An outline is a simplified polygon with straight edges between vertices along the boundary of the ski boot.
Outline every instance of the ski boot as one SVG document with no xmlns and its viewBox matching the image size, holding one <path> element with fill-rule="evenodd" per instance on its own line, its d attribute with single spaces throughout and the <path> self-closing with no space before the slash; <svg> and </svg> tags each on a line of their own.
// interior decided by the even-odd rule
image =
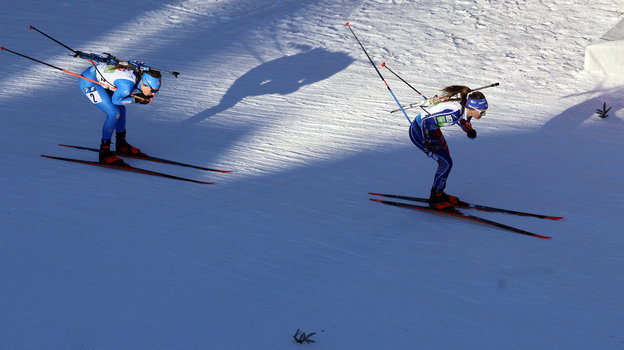
<svg viewBox="0 0 624 350">
<path fill-rule="evenodd" d="M 99 162 L 105 164 L 121 166 L 126 166 L 125 162 L 120 158 L 116 156 L 114 152 L 110 150 L 111 141 L 110 139 L 106 140 L 102 139 L 99 152 Z"/>
<path fill-rule="evenodd" d="M 454 196 L 446 194 L 443 190 L 441 193 L 443 197 L 447 198 L 446 199 L 451 205 L 461 207 L 468 207 L 469 205 L 469 203 L 462 201 L 458 198 Z"/>
<path fill-rule="evenodd" d="M 116 152 L 118 153 L 132 155 L 144 155 L 139 149 L 129 144 L 126 140 L 126 131 L 122 131 L 124 132 L 117 132 L 116 135 Z"/>
<path fill-rule="evenodd" d="M 448 196 L 442 191 L 437 193 L 432 187 L 428 203 L 431 208 L 442 211 L 453 213 L 458 213 L 458 212 L 453 205 L 449 200 Z"/>
</svg>

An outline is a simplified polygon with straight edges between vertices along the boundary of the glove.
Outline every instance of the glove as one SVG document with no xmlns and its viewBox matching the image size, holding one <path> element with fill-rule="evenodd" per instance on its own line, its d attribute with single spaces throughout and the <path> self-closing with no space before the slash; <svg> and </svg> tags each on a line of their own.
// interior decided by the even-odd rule
<svg viewBox="0 0 624 350">
<path fill-rule="evenodd" d="M 149 98 L 142 94 L 138 94 L 133 97 L 133 103 L 147 104 L 151 102 L 154 99 L 150 98 Z"/>
<path fill-rule="evenodd" d="M 472 129 L 471 129 L 467 131 L 467 137 L 471 139 L 475 139 L 477 136 L 477 134 L 476 130 Z"/>
</svg>

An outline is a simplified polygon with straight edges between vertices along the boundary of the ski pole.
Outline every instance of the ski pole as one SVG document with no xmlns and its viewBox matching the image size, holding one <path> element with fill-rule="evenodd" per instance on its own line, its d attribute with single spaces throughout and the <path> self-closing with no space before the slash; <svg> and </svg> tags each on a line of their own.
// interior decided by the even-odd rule
<svg viewBox="0 0 624 350">
<path fill-rule="evenodd" d="M 406 84 L 426 100 L 428 99 L 421 93 L 396 73 L 387 66 L 385 62 L 383 62 L 381 66 L 386 68 L 393 74 L 403 82 Z M 471 89 L 471 92 L 501 85 L 497 82 L 492 84 L 480 87 L 475 89 Z"/>
<path fill-rule="evenodd" d="M 417 107 L 425 108 L 424 107 L 428 102 L 429 104 L 431 100 L 426 100 L 428 101 L 424 101 L 410 104 L 406 106 L 401 106 L 405 109 L 409 109 Z M 399 111 L 402 109 L 397 109 L 390 111 L 390 113 L 394 113 Z M 429 111 L 424 110 L 427 112 Z"/>
<path fill-rule="evenodd" d="M 109 88 L 110 87 L 104 85 L 101 83 L 83 76 L 78 74 L 61 68 L 48 63 L 25 55 L 12 50 L 8 49 L 4 47 L 1 47 L 1 50 L 6 51 L 33 61 L 61 71 L 68 74 L 73 75 L 80 78 L 96 83 L 105 87 L 105 88 Z"/>
<path fill-rule="evenodd" d="M 74 57 L 79 57 L 87 59 L 94 67 L 98 64 L 92 60 L 91 57 L 83 57 L 83 53 L 80 51 L 75 50 L 61 42 L 57 40 L 51 36 L 38 29 L 31 25 L 29 27 L 30 30 L 34 30 L 38 32 L 48 38 L 62 46 L 70 51 L 74 54 Z"/>
<path fill-rule="evenodd" d="M 114 91 L 118 89 L 113 86 L 109 86 L 100 82 L 88 78 L 78 74 L 61 68 L 40 60 L 30 57 L 12 50 L 6 48 L 2 46 L 0 49 L 2 51 L 6 51 L 22 57 L 36 62 L 47 66 L 52 68 L 74 76 L 80 78 L 84 79 L 102 86 L 107 89 Z M 134 95 L 129 95 L 137 99 L 145 100 L 144 98 Z"/>
<path fill-rule="evenodd" d="M 136 71 L 142 69 L 142 67 L 132 63 L 132 62 L 119 61 L 116 57 L 109 54 L 105 59 L 99 55 L 85 53 L 81 51 L 75 50 L 66 45 L 40 30 L 31 25 L 30 24 L 30 29 L 33 29 L 43 35 L 74 53 L 74 57 L 78 57 L 89 60 L 94 60 L 99 62 L 108 63 L 112 63 L 108 60 L 114 60 L 113 64 L 119 63 L 128 66 L 132 69 Z M 146 67 L 152 70 L 157 71 L 164 73 L 170 74 L 177 78 L 180 73 L 175 71 L 173 72 L 155 68 L 151 67 Z"/>
<path fill-rule="evenodd" d="M 408 121 L 413 128 L 413 124 L 412 122 L 405 111 L 404 111 L 402 106 L 392 91 L 390 87 L 376 66 L 364 47 L 350 26 L 349 22 L 344 23 L 349 29 L 360 46 L 364 52 L 370 62 L 373 66 L 379 76 L 400 108 L 403 112 Z"/>
<path fill-rule="evenodd" d="M 422 97 L 426 101 L 430 100 L 429 99 L 401 77 L 387 66 L 385 62 L 383 62 L 381 67 L 385 67 L 387 69 L 394 75 L 407 85 Z M 419 107 L 429 115 L 431 114 L 425 109 L 425 108 L 422 104 L 414 103 L 405 108 L 406 109 L 415 107 Z M 398 111 L 401 109 L 397 109 L 392 111 L 390 112 L 393 113 Z M 404 107 L 406 106 L 402 106 L 400 107 Z"/>
<path fill-rule="evenodd" d="M 33 30 L 33 29 L 43 35 L 57 43 L 66 48 L 74 53 L 76 53 L 76 50 L 73 49 L 57 40 L 47 34 L 43 32 L 31 25 L 29 29 Z"/>
<path fill-rule="evenodd" d="M 401 77 L 387 66 L 385 62 L 383 62 L 381 67 L 385 67 L 387 69 L 394 75 L 407 85 L 412 89 L 424 99 L 427 100 L 428 98 L 426 97 L 410 84 Z"/>
</svg>

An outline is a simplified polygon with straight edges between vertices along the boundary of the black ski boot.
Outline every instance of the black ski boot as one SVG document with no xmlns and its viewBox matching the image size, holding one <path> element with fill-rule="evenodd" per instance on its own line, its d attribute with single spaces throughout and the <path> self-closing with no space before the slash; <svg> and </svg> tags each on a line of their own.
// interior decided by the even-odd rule
<svg viewBox="0 0 624 350">
<path fill-rule="evenodd" d="M 434 188 L 432 188 L 428 203 L 430 207 L 439 210 L 452 213 L 456 213 L 458 212 L 450 202 L 448 196 L 442 191 L 437 193 Z"/>
<path fill-rule="evenodd" d="M 143 153 L 137 148 L 129 144 L 126 140 L 126 131 L 122 131 L 124 132 L 117 132 L 116 135 L 116 152 L 118 153 L 132 155 L 143 155 Z"/>
<path fill-rule="evenodd" d="M 120 158 L 116 156 L 114 152 L 110 148 L 111 144 L 111 140 L 109 138 L 108 140 L 102 139 L 99 152 L 99 162 L 105 164 L 122 166 L 126 165 L 124 161 Z"/>
</svg>

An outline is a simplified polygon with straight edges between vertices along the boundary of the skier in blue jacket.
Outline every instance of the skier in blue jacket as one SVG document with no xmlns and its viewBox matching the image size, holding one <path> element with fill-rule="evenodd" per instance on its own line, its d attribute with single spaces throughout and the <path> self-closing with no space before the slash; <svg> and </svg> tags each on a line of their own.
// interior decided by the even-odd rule
<svg viewBox="0 0 624 350">
<path fill-rule="evenodd" d="M 421 113 L 413 120 L 409 133 L 411 141 L 428 156 L 437 161 L 438 165 L 429 199 L 429 205 L 434 208 L 447 211 L 455 211 L 454 206 L 467 205 L 456 197 L 446 194 L 444 190 L 453 164 L 447 144 L 440 128 L 459 124 L 469 138 L 474 139 L 477 134 L 471 124 L 471 119 L 479 119 L 486 114 L 488 103 L 483 94 L 479 91 L 471 92 L 471 89 L 465 86 L 454 85 L 443 88 L 444 95 L 436 99 L 441 102 L 427 108 L 425 112 Z"/>
<path fill-rule="evenodd" d="M 161 75 L 159 71 L 149 70 L 138 72 L 122 66 L 108 65 L 104 63 L 91 66 L 82 72 L 82 76 L 101 83 L 109 87 L 109 91 L 101 85 L 85 79 L 79 79 L 79 86 L 86 97 L 107 115 L 103 126 L 99 157 L 99 162 L 117 165 L 124 165 L 123 160 L 117 157 L 110 148 L 113 131 L 116 132 L 116 152 L 136 155 L 141 153 L 139 149 L 130 145 L 126 140 L 126 104 L 135 103 L 146 104 L 152 101 L 154 96 L 158 93 L 161 85 Z"/>
</svg>

